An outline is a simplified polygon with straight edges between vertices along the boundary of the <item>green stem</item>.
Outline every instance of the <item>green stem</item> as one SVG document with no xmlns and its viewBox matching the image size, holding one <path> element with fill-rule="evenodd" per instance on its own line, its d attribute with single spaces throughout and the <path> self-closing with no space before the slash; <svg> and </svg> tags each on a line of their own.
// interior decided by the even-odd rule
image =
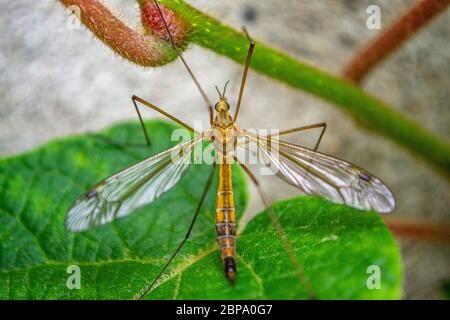
<svg viewBox="0 0 450 320">
<path fill-rule="evenodd" d="M 272 78 L 277 79 L 297 89 L 301 89 L 326 100 L 336 105 L 353 117 L 357 123 L 396 142 L 431 165 L 450 180 L 450 145 L 412 120 L 406 117 L 397 111 L 391 106 L 364 92 L 358 87 L 348 81 L 344 80 L 301 62 L 275 49 L 261 43 L 257 42 L 251 68 Z M 244 64 L 249 42 L 243 34 L 194 8 L 182 0 L 161 0 L 162 3 L 176 12 L 183 18 L 191 23 L 193 29 L 191 41 L 199 45 L 210 49 L 239 63 Z"/>
</svg>

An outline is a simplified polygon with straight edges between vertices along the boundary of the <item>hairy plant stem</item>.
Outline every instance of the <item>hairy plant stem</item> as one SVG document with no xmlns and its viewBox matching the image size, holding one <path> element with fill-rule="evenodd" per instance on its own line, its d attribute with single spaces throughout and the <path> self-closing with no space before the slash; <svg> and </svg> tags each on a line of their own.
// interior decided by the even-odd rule
<svg viewBox="0 0 450 320">
<path fill-rule="evenodd" d="M 129 27 L 115 16 L 99 1 L 95 0 L 60 0 L 61 3 L 67 7 L 77 8 L 82 22 L 95 36 L 106 44 L 115 52 L 124 58 L 138 65 L 151 67 L 163 65 L 173 60 L 177 57 L 175 53 L 168 42 L 149 34 L 140 33 Z"/>
</svg>

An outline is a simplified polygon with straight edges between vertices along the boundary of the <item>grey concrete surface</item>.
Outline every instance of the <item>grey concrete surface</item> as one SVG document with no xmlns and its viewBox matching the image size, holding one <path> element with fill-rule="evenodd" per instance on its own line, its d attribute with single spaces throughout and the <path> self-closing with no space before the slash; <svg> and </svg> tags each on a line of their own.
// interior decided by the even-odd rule
<svg viewBox="0 0 450 320">
<path fill-rule="evenodd" d="M 100 129 L 118 121 L 135 118 L 130 99 L 131 94 L 138 94 L 188 122 L 207 118 L 204 105 L 192 82 L 179 62 L 155 69 L 145 69 L 133 65 L 116 56 L 86 30 L 67 30 L 67 13 L 57 1 L 22 1 L 0 1 L 0 156 L 7 156 L 28 150 L 57 137 Z M 394 216 L 425 219 L 432 221 L 448 221 L 450 213 L 450 185 L 425 164 L 386 139 L 357 127 L 348 116 L 334 106 L 251 71 L 240 120 L 240 126 L 258 128 L 289 128 L 305 124 L 326 121 L 329 126 L 320 149 L 325 152 L 356 163 L 381 177 L 392 188 L 398 203 Z M 373 0 L 311 1 L 191 0 L 193 5 L 237 28 L 245 24 L 254 37 L 287 52 L 297 58 L 334 73 L 339 73 L 344 63 L 351 58 L 355 50 L 380 32 L 366 29 L 366 9 L 369 4 L 379 4 L 382 10 L 382 23 L 384 28 L 414 2 L 409 0 Z M 400 111 L 419 122 L 425 127 L 450 140 L 449 112 L 450 47 L 448 43 L 450 15 L 448 10 L 375 71 L 367 80 L 365 87 L 371 93 L 398 107 Z M 405 271 L 405 299 L 440 298 L 439 287 L 443 279 L 450 279 L 450 247 L 410 241 L 400 241 Z M 211 98 L 216 98 L 215 85 L 221 86 L 230 78 L 230 103 L 236 102 L 242 66 L 194 45 L 184 54 Z M 133 26 L 139 23 L 137 7 L 133 1 L 110 0 L 104 2 Z M 298 191 L 271 177 L 264 177 L 262 181 L 272 200 L 298 195 Z M 311 145 L 318 132 L 293 137 L 295 142 Z M 258 212 L 262 207 L 253 189 L 250 212 Z M 147 118 L 158 116 L 148 111 Z"/>
</svg>

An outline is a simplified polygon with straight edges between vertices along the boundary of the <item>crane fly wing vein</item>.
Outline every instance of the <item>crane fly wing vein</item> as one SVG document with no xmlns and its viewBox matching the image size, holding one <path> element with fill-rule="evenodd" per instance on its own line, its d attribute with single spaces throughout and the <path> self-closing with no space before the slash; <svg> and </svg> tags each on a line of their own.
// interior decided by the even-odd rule
<svg viewBox="0 0 450 320">
<path fill-rule="evenodd" d="M 307 194 L 320 196 L 337 203 L 342 203 L 361 210 L 374 210 L 380 213 L 389 213 L 395 208 L 395 201 L 392 193 L 383 182 L 366 171 L 350 163 L 310 149 L 269 137 L 259 136 L 246 132 L 245 137 L 257 146 L 257 150 L 263 158 L 264 164 L 270 167 L 276 175 L 288 183 L 302 190 Z M 248 148 L 248 143 L 243 145 Z"/>
<path fill-rule="evenodd" d="M 182 143 L 120 171 L 97 184 L 87 192 L 80 196 L 69 210 L 66 219 L 66 227 L 72 231 L 83 231 L 97 225 L 108 223 L 118 218 L 129 215 L 136 209 L 152 202 L 174 186 L 186 172 L 190 164 L 190 157 L 193 150 L 203 139 L 203 135 L 186 142 Z"/>
</svg>

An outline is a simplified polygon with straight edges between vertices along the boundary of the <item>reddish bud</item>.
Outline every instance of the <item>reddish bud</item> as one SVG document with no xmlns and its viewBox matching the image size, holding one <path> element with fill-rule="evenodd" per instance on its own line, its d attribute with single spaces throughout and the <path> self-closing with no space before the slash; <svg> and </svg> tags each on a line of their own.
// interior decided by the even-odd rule
<svg viewBox="0 0 450 320">
<path fill-rule="evenodd" d="M 170 37 L 166 29 L 164 22 L 166 23 L 174 40 L 177 45 L 182 44 L 185 40 L 188 34 L 188 25 L 182 18 L 178 16 L 171 10 L 159 4 L 164 21 L 162 19 L 159 11 L 154 2 L 149 0 L 150 1 L 143 2 L 140 7 L 141 11 L 141 21 L 146 30 L 156 37 L 170 42 Z"/>
</svg>

